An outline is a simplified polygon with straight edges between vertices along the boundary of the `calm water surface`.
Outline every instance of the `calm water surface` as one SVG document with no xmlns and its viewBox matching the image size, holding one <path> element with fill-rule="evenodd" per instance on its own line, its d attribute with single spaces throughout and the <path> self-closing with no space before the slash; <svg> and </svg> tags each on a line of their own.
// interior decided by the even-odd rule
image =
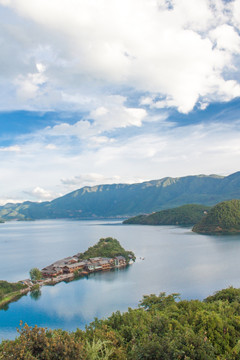
<svg viewBox="0 0 240 360">
<path fill-rule="evenodd" d="M 83 221 L 49 220 L 31 222 L 11 222 L 0 225 L 0 279 L 11 281 L 16 281 L 29 277 L 29 270 L 33 267 L 42 268 L 61 258 L 84 251 L 90 246 L 96 243 L 100 238 L 109 236 L 117 238 L 126 249 L 134 251 L 137 257 L 136 263 L 126 269 L 94 274 L 87 278 L 83 278 L 69 283 L 60 283 L 54 286 L 46 286 L 41 289 L 41 296 L 37 299 L 32 298 L 29 294 L 23 297 L 17 302 L 10 304 L 7 310 L 0 310 L 0 340 L 4 338 L 14 338 L 21 319 L 29 324 L 52 328 L 62 328 L 68 330 L 83 328 L 96 317 L 106 317 L 116 310 L 124 311 L 131 307 L 136 307 L 144 294 L 157 293 L 164 291 L 168 293 L 179 292 L 184 299 L 202 299 L 215 291 L 230 285 L 240 288 L 240 236 L 211 236 L 199 235 L 192 233 L 190 228 L 185 228 L 170 226 L 151 226 L 123 225 L 118 221 Z"/>
</svg>

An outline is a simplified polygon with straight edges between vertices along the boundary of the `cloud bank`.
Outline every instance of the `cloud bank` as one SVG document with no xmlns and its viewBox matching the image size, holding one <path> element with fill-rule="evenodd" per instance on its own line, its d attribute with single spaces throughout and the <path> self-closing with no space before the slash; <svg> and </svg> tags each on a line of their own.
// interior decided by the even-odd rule
<svg viewBox="0 0 240 360">
<path fill-rule="evenodd" d="M 27 200 L 45 201 L 83 186 L 103 183 L 136 182 L 170 176 L 183 176 L 188 174 L 215 173 L 226 175 L 239 169 L 239 155 L 240 118 L 238 105 L 240 94 L 240 1 L 210 0 L 6 0 L 0 0 L 0 110 L 1 114 L 12 113 L 14 117 L 20 116 L 21 126 L 12 118 L 8 121 L 1 117 L 0 149 L 1 167 L 0 181 L 4 189 L 0 196 L 0 202 Z M 218 103 L 226 103 L 226 109 L 218 109 Z M 43 120 L 41 114 L 46 114 Z"/>
<path fill-rule="evenodd" d="M 174 107 L 185 114 L 193 109 L 196 104 L 207 103 L 214 101 L 228 101 L 240 95 L 239 70 L 240 39 L 239 34 L 239 0 L 228 1 L 218 0 L 179 0 L 175 1 L 155 0 L 89 0 L 1 0 L 0 4 L 5 12 L 1 28 L 2 36 L 1 40 L 3 48 L 8 51 L 1 51 L 1 60 L 6 70 L 2 74 L 3 85 L 8 84 L 8 94 L 14 95 L 16 101 L 3 101 L 0 107 L 11 106 L 33 109 L 53 109 L 74 107 L 80 108 L 90 102 L 94 93 L 97 97 L 102 93 L 115 94 L 130 88 L 147 96 L 143 97 L 140 103 L 158 108 Z M 9 19 L 14 19 L 14 24 L 9 23 Z M 93 108 L 87 110 L 97 110 Z"/>
</svg>

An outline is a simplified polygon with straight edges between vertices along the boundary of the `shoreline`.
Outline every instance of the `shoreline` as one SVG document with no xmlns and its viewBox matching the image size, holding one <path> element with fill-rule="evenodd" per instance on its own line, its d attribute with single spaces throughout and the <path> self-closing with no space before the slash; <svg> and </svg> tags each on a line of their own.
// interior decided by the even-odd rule
<svg viewBox="0 0 240 360">
<path fill-rule="evenodd" d="M 24 289 L 7 294 L 1 301 L 0 299 L 0 310 L 1 310 L 7 305 L 20 299 L 22 296 L 27 294 L 27 293 L 32 290 L 30 288 L 26 288 Z"/>
<path fill-rule="evenodd" d="M 131 264 L 128 264 L 119 266 L 110 269 L 90 271 L 83 271 L 79 273 L 77 275 L 73 273 L 63 274 L 61 274 L 51 278 L 51 277 L 41 280 L 37 280 L 33 282 L 30 279 L 17 281 L 20 283 L 25 283 L 27 280 L 29 283 L 26 288 L 10 293 L 9 293 L 1 300 L 0 301 L 0 311 L 4 309 L 5 306 L 10 304 L 10 303 L 18 301 L 22 296 L 27 295 L 30 291 L 35 291 L 34 287 L 37 285 L 39 286 L 39 291 L 42 286 L 53 286 L 61 282 L 69 282 L 74 280 L 78 280 L 91 274 L 99 272 L 105 272 L 124 268 L 130 265 Z"/>
<path fill-rule="evenodd" d="M 25 294 L 29 292 L 33 293 L 40 290 L 41 287 L 47 285 L 54 285 L 63 281 L 68 282 L 72 281 L 96 272 L 103 272 L 119 268 L 124 268 L 134 261 L 135 261 L 135 256 L 131 251 L 127 251 L 121 247 L 120 243 L 115 239 L 109 237 L 107 238 L 101 238 L 97 244 L 91 247 L 84 253 L 79 253 L 56 261 L 40 270 L 37 268 L 32 268 L 29 273 L 31 279 L 20 280 L 16 283 L 9 283 L 3 280 L 0 289 L 0 295 L 3 294 L 0 303 L 0 309 Z"/>
</svg>

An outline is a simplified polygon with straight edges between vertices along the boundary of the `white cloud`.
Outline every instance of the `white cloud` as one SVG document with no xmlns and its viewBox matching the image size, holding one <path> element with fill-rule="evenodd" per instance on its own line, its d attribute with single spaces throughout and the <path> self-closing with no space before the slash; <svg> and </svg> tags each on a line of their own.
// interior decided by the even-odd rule
<svg viewBox="0 0 240 360">
<path fill-rule="evenodd" d="M 48 144 L 44 147 L 48 150 L 56 150 L 57 148 L 57 146 L 53 144 Z"/>
<path fill-rule="evenodd" d="M 239 0 L 232 0 L 234 1 L 230 2 L 229 6 L 231 9 L 231 10 L 233 17 L 233 23 L 238 29 L 240 26 L 240 4 Z"/>
<path fill-rule="evenodd" d="M 94 185 L 106 183 L 129 183 L 161 178 L 167 176 L 180 176 L 204 173 L 209 174 L 213 173 L 227 175 L 239 169 L 240 144 L 239 146 L 240 128 L 239 120 L 231 123 L 214 122 L 178 127 L 166 127 L 146 133 L 140 132 L 122 137 L 116 137 L 111 143 L 108 138 L 97 146 L 92 146 L 92 138 L 86 138 L 83 146 L 81 142 L 73 142 L 64 136 L 56 137 L 46 133 L 46 140 L 42 132 L 41 137 L 35 135 L 29 136 L 28 140 L 21 144 L 21 151 L 1 151 L 1 169 L 0 180 L 4 187 L 4 193 L 1 197 L 2 201 L 10 199 L 41 201 L 45 201 L 86 185 Z M 52 144 L 49 150 L 48 144 Z"/>
<path fill-rule="evenodd" d="M 106 106 L 101 106 L 94 110 L 90 114 L 90 118 L 95 120 L 94 127 L 99 130 L 111 130 L 115 128 L 120 128 L 130 126 L 142 126 L 142 121 L 146 118 L 147 114 L 146 109 L 136 108 L 130 108 L 123 105 L 127 98 L 120 96 L 111 96 L 106 99 L 107 101 Z"/>
<path fill-rule="evenodd" d="M 61 179 L 61 182 L 65 185 L 83 186 L 88 185 L 90 186 L 101 183 L 103 184 L 108 183 L 118 182 L 122 180 L 121 179 L 119 176 L 114 176 L 110 178 L 106 178 L 104 175 L 100 174 L 92 173 L 88 173 L 90 174 L 84 174 L 76 176 L 71 178 L 67 178 Z"/>
<path fill-rule="evenodd" d="M 92 186 L 102 184 L 112 184 L 121 183 L 122 181 L 121 176 L 117 175 L 109 177 L 106 177 L 105 175 L 94 173 L 89 173 L 87 174 L 83 174 L 75 176 L 74 177 L 61 179 L 61 183 L 67 187 L 65 188 L 79 188 L 85 186 Z M 126 183 L 134 183 L 141 182 L 144 180 L 141 178 L 133 177 L 129 176 L 129 178 L 125 178 L 124 181 Z"/>
<path fill-rule="evenodd" d="M 183 113 L 189 113 L 194 107 L 204 110 L 212 102 L 227 101 L 240 96 L 240 64 L 239 60 L 240 2 L 236 0 L 228 2 L 221 0 L 89 0 L 0 0 L 0 61 L 1 65 L 0 100 L 0 109 L 55 110 L 79 113 L 75 121 L 61 118 L 43 129 L 11 140 L 11 146 L 5 143 L 0 147 L 1 161 L 0 181 L 5 184 L 3 199 L 25 199 L 29 196 L 34 200 L 45 200 L 75 187 L 106 182 L 132 182 L 163 177 L 202 173 L 230 173 L 237 169 L 239 161 L 239 123 L 212 123 L 179 127 L 168 119 L 172 107 Z"/>
<path fill-rule="evenodd" d="M 172 1 L 172 8 L 163 0 L 111 0 L 88 0 L 1 0 L 0 4 L 7 7 L 10 16 L 18 17 L 20 24 L 13 29 L 3 24 L 6 41 L 10 42 L 10 49 L 18 48 L 17 62 L 9 65 L 9 79 L 15 80 L 15 85 L 19 88 L 17 102 L 18 106 L 41 108 L 63 108 L 72 104 L 76 107 L 89 106 L 88 110 L 93 112 L 88 92 L 101 97 L 102 92 L 115 94 L 128 88 L 162 96 L 163 100 L 156 107 L 175 107 L 183 113 L 190 112 L 199 99 L 206 102 L 233 98 L 240 95 L 240 88 L 235 78 L 232 65 L 235 55 L 239 53 L 239 0 L 228 2 L 221 0 L 184 0 Z M 233 86 L 226 85 L 225 75 L 229 72 Z M 141 123 L 138 113 L 134 124 Z M 33 72 L 33 68 L 37 63 L 37 72 Z M 238 75 L 240 70 L 235 65 L 235 70 Z M 7 46 L 2 38 L 4 49 Z M 19 69 L 17 77 L 15 69 Z M 6 60 L 3 52 L 1 56 Z"/>
<path fill-rule="evenodd" d="M 126 98 L 122 96 L 108 96 L 101 98 L 102 106 L 98 106 L 93 110 L 90 113 L 88 117 L 78 121 L 72 125 L 66 122 L 51 127 L 47 127 L 42 133 L 46 135 L 55 136 L 75 136 L 81 139 L 91 138 L 98 143 L 101 143 L 114 140 L 103 136 L 100 136 L 102 133 L 112 131 L 116 129 L 129 127 L 130 126 L 135 126 L 140 127 L 143 121 L 147 119 L 147 111 L 142 108 L 138 108 L 128 107 L 124 105 Z M 163 120 L 167 117 L 164 115 L 158 117 Z"/>
<path fill-rule="evenodd" d="M 12 145 L 14 146 L 0 147 L 0 152 L 13 152 L 17 153 L 21 151 L 21 147 L 18 145 Z"/>
<path fill-rule="evenodd" d="M 89 122 L 87 121 L 79 121 L 74 124 L 75 125 L 71 125 L 68 123 L 62 123 L 53 127 L 49 127 L 45 129 L 45 133 L 46 135 L 55 136 L 75 136 L 80 137 L 78 138 L 84 137 L 88 134 L 90 134 L 90 130 L 91 126 Z"/>
<path fill-rule="evenodd" d="M 24 100 L 33 99 L 42 94 L 38 94 L 41 89 L 41 85 L 42 86 L 47 82 L 47 78 L 44 74 L 45 70 L 45 66 L 41 63 L 37 63 L 36 66 L 37 72 L 35 73 L 28 73 L 26 76 L 20 75 L 16 78 L 15 83 L 17 87 L 17 91 L 19 98 L 23 99 Z"/>
<path fill-rule="evenodd" d="M 233 26 L 230 26 L 226 24 L 224 24 L 219 26 L 210 32 L 210 38 L 214 41 L 215 41 L 218 48 L 224 50 L 229 51 L 232 53 L 240 53 L 240 37 L 236 31 L 235 31 Z"/>
<path fill-rule="evenodd" d="M 22 198 L 16 199 L 18 198 L 11 198 L 5 197 L 1 197 L 0 200 L 0 206 L 2 206 L 8 203 L 20 203 L 22 202 Z"/>
<path fill-rule="evenodd" d="M 61 193 L 57 194 L 50 191 L 44 189 L 38 186 L 31 190 L 26 190 L 23 192 L 29 196 L 30 196 L 36 200 L 36 199 L 39 201 L 48 201 L 53 199 L 62 195 Z"/>
</svg>

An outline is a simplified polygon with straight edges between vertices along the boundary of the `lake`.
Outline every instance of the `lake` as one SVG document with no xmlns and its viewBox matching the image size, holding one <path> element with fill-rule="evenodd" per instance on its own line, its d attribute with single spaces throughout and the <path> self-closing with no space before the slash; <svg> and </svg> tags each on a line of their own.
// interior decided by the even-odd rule
<svg viewBox="0 0 240 360">
<path fill-rule="evenodd" d="M 132 250 L 137 257 L 136 262 L 125 269 L 93 274 L 87 277 L 68 283 L 60 283 L 54 286 L 46 286 L 41 289 L 41 296 L 35 299 L 29 294 L 22 297 L 19 301 L 9 304 L 8 310 L 0 310 L 0 339 L 14 338 L 17 334 L 16 330 L 21 320 L 31 326 L 36 325 L 51 328 L 61 328 L 68 330 L 82 329 L 96 317 L 101 318 L 106 317 L 116 310 L 125 311 L 130 307 L 135 308 L 144 294 L 159 293 L 163 291 L 167 293 L 179 292 L 182 299 L 202 299 L 216 291 L 231 285 L 240 288 L 240 264 L 239 260 L 240 248 L 240 235 L 228 236 L 215 236 L 199 235 L 191 232 L 191 228 L 187 228 L 172 226 L 156 226 L 122 225 L 120 221 L 99 220 L 95 221 L 47 220 L 46 221 L 12 222 L 0 224 L 0 279 L 10 281 L 17 281 L 29 277 L 29 270 L 33 267 L 42 268 L 61 258 L 85 251 L 88 247 L 93 245 L 102 237 L 112 237 L 117 238 L 126 250 Z"/>
</svg>

